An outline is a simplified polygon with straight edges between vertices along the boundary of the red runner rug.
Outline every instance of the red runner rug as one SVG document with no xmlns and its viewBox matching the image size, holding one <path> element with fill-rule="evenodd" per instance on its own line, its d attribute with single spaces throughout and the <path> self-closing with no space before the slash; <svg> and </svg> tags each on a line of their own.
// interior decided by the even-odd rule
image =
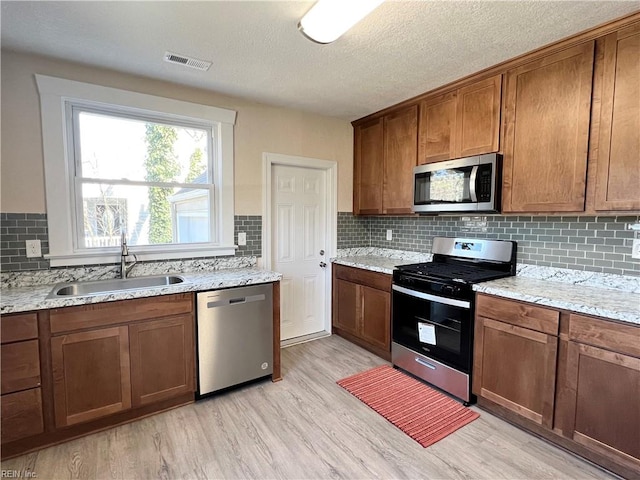
<svg viewBox="0 0 640 480">
<path fill-rule="evenodd" d="M 346 378 L 336 382 L 342 387 L 385 418 L 424 447 L 430 446 L 465 425 L 478 418 L 479 414 L 465 407 L 456 401 L 433 389 L 421 382 L 389 366 L 384 365 Z"/>
</svg>

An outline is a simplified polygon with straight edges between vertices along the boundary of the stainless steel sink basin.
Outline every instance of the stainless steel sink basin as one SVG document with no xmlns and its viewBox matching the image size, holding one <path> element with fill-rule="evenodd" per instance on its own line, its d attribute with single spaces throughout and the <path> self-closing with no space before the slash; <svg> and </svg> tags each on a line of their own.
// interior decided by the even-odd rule
<svg viewBox="0 0 640 480">
<path fill-rule="evenodd" d="M 186 282 L 184 278 L 178 275 L 166 275 L 162 276 L 157 276 L 137 277 L 125 279 L 117 279 L 100 281 L 84 282 L 62 283 L 55 286 L 47 297 L 49 299 L 65 297 L 96 295 L 123 291 L 144 289 L 160 287 L 183 283 Z"/>
</svg>

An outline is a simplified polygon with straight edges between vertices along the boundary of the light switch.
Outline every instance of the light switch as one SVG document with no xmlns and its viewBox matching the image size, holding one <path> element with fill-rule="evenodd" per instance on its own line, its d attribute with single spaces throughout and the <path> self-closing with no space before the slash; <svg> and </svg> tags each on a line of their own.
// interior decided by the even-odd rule
<svg viewBox="0 0 640 480">
<path fill-rule="evenodd" d="M 241 246 L 245 246 L 246 244 L 246 232 L 239 232 L 238 235 L 238 245 Z"/>
<path fill-rule="evenodd" d="M 392 239 L 392 231 L 391 229 L 387 229 L 386 232 L 386 239 L 387 241 L 391 241 Z"/>
</svg>

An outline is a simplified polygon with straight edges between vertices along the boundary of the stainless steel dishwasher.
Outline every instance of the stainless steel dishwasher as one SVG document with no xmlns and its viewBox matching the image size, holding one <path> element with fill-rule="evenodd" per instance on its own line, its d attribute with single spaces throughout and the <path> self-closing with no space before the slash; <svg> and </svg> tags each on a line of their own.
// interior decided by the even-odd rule
<svg viewBox="0 0 640 480">
<path fill-rule="evenodd" d="M 272 283 L 253 286 L 198 293 L 197 298 L 198 373 L 198 397 L 252 380 L 273 374 L 273 312 Z"/>
</svg>

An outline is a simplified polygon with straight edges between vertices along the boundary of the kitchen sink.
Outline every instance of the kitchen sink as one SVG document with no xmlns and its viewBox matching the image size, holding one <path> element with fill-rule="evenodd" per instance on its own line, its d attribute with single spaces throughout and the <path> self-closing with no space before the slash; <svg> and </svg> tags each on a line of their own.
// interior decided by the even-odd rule
<svg viewBox="0 0 640 480">
<path fill-rule="evenodd" d="M 178 284 L 185 283 L 185 279 L 181 276 L 177 275 L 165 275 L 161 276 L 134 277 L 134 278 L 84 282 L 62 283 L 56 285 L 47 297 L 49 299 L 79 296 L 86 296 L 111 293 L 133 290 L 162 287 Z"/>
</svg>

